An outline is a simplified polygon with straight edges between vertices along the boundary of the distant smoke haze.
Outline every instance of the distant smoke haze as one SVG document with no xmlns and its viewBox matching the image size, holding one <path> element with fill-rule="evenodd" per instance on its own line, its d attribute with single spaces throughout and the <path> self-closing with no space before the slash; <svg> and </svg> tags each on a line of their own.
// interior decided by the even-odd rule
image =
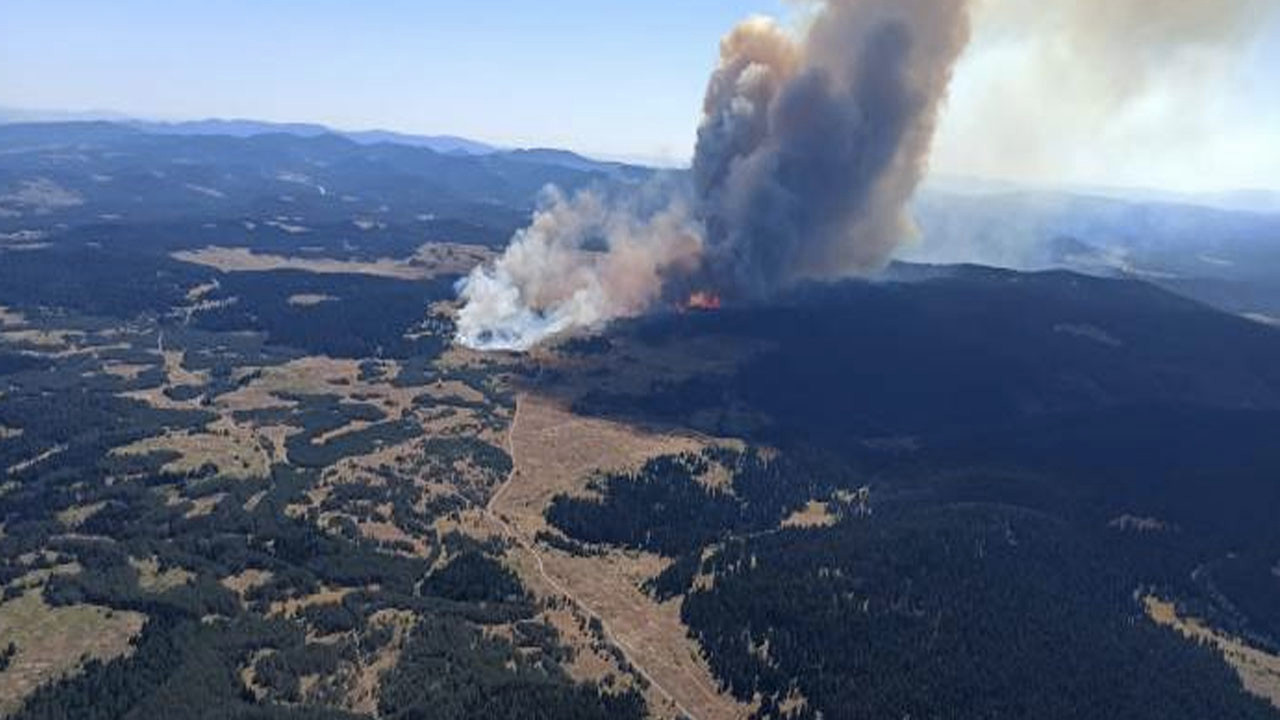
<svg viewBox="0 0 1280 720">
<path fill-rule="evenodd" d="M 979 0 L 974 8 L 975 45 L 960 65 L 952 103 L 941 126 L 936 162 L 944 171 L 1045 183 L 1142 184 L 1168 189 L 1219 190 L 1237 186 L 1272 186 L 1280 149 L 1274 138 L 1274 121 L 1280 121 L 1280 101 L 1274 90 L 1274 71 L 1257 70 L 1267 62 L 1251 56 L 1257 43 L 1280 41 L 1280 3 L 1275 0 Z"/>
<path fill-rule="evenodd" d="M 548 336 L 575 327 L 594 327 L 616 318 L 641 314 L 659 302 L 683 302 L 696 292 L 731 298 L 761 298 L 795 281 L 871 272 L 881 267 L 912 228 L 904 209 L 924 173 L 938 116 L 956 60 L 969 39 L 968 10 L 966 0 L 832 0 L 804 3 L 813 11 L 803 32 L 792 33 L 761 17 L 744 21 L 722 40 L 720 62 L 708 85 L 691 179 L 666 178 L 622 198 L 592 190 L 570 197 L 551 191 L 531 225 L 517 234 L 504 256 L 461 281 L 458 339 L 467 346 L 485 349 L 526 349 Z"/>
<path fill-rule="evenodd" d="M 1046 95 L 1062 93 L 1064 83 L 1069 90 L 1089 93 L 1092 106 L 1113 106 L 1137 99 L 1166 72 L 1188 69 L 1187 61 L 1211 72 L 1224 55 L 1231 55 L 1265 25 L 1267 16 L 1278 11 L 1275 0 L 1062 0 L 1032 3 L 1027 0 L 984 0 L 982 21 L 990 23 L 992 32 L 1029 38 L 1040 64 L 1034 71 L 1059 78 L 1057 86 L 1046 86 Z"/>
</svg>

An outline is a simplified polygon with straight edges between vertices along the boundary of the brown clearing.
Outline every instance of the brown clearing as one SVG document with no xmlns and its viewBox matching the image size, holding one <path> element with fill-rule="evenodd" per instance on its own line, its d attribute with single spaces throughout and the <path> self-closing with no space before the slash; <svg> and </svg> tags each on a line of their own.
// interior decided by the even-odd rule
<svg viewBox="0 0 1280 720">
<path fill-rule="evenodd" d="M 397 610 L 382 610 L 372 615 L 369 620 L 371 625 L 389 625 L 393 631 L 393 639 L 377 651 L 370 661 L 362 663 L 356 668 L 350 689 L 346 696 L 346 709 L 352 712 L 372 716 L 376 714 L 381 676 L 395 666 L 398 661 L 405 641 L 417 618 L 412 612 Z"/>
<path fill-rule="evenodd" d="M 90 504 L 73 506 L 57 513 L 56 517 L 61 524 L 68 529 L 73 530 L 77 529 L 89 518 L 107 505 L 105 501 L 100 501 Z"/>
<path fill-rule="evenodd" d="M 515 465 L 509 481 L 492 497 L 487 510 L 506 525 L 526 551 L 511 558 L 530 588 L 544 597 L 566 596 L 585 612 L 601 619 L 607 635 L 650 681 L 649 700 L 656 712 L 673 717 L 683 712 L 696 720 L 746 717 L 752 709 L 721 693 L 699 649 L 679 619 L 678 600 L 660 604 L 641 591 L 638 585 L 664 569 L 667 561 L 648 553 L 612 552 L 600 557 L 579 558 L 531 544 L 535 533 L 546 527 L 543 514 L 552 497 L 560 493 L 581 494 L 593 472 L 634 468 L 656 455 L 700 451 L 707 442 L 690 436 L 647 433 L 619 423 L 576 416 L 546 398 L 522 395 L 510 430 L 510 449 Z"/>
<path fill-rule="evenodd" d="M 182 568 L 176 567 L 161 570 L 157 558 L 153 557 L 141 559 L 130 557 L 128 563 L 138 572 L 138 586 L 145 591 L 155 593 L 162 593 L 170 589 L 184 585 L 195 578 L 194 574 Z"/>
<path fill-rule="evenodd" d="M 166 464 L 162 471 L 180 475 L 196 472 L 207 465 L 216 467 L 220 475 L 237 479 L 259 479 L 268 477 L 272 459 L 259 442 L 259 435 L 250 427 L 233 423 L 228 416 L 209 424 L 207 431 L 191 431 L 169 432 L 114 449 L 111 453 L 122 455 L 143 455 L 158 451 L 171 451 L 179 453 L 180 457 Z"/>
<path fill-rule="evenodd" d="M 41 350 L 62 351 L 73 347 L 76 342 L 84 337 L 84 333 L 78 331 L 60 330 L 20 329 L 0 331 L 0 340 L 9 343 L 29 346 Z"/>
<path fill-rule="evenodd" d="M 600 471 L 622 471 L 638 469 L 647 460 L 660 455 L 700 451 L 708 444 L 697 437 L 647 433 L 619 423 L 573 415 L 554 401 L 530 395 L 521 395 L 517 423 L 513 422 L 511 434 L 513 457 L 519 457 L 512 479 L 490 503 L 490 507 L 529 535 L 546 528 L 543 512 L 557 494 L 588 495 L 585 485 L 592 475 Z"/>
<path fill-rule="evenodd" d="M 612 676 L 615 682 L 626 688 L 638 688 L 631 676 L 621 673 L 613 659 L 591 650 L 593 639 L 588 630 L 586 617 L 571 604 L 546 609 L 540 614 L 539 618 L 556 629 L 563 644 L 576 649 L 570 661 L 565 664 L 566 671 L 575 681 L 602 683 Z"/>
<path fill-rule="evenodd" d="M 189 519 L 210 515 L 227 496 L 226 492 L 220 492 L 212 494 L 190 499 L 191 506 L 184 515 L 184 518 Z"/>
<path fill-rule="evenodd" d="M 811 499 L 805 507 L 794 512 L 782 522 L 782 527 L 789 528 L 809 528 L 828 527 L 834 525 L 839 518 L 831 513 L 827 503 Z"/>
<path fill-rule="evenodd" d="M 353 592 L 353 588 L 323 588 L 312 595 L 271 602 L 270 614 L 274 616 L 292 617 L 300 610 L 312 606 L 332 604 L 341 602 L 347 595 Z"/>
<path fill-rule="evenodd" d="M 412 406 L 412 400 L 421 390 L 413 388 L 398 388 L 387 382 L 363 382 L 359 380 L 359 361 L 335 359 L 322 356 L 307 356 L 282 365 L 260 368 L 262 374 L 244 387 L 218 397 L 215 406 L 220 410 L 237 411 L 289 406 L 293 403 L 278 398 L 279 394 L 330 394 L 353 400 L 355 395 L 365 396 L 364 402 L 378 404 L 396 417 Z M 247 373 L 258 369 L 244 368 Z"/>
<path fill-rule="evenodd" d="M 129 652 L 129 640 L 139 633 L 146 615 L 89 605 L 77 605 L 55 608 L 45 603 L 38 587 L 0 605 L 0 648 L 14 642 L 18 651 L 8 669 L 0 673 L 0 716 L 14 710 L 24 698 L 42 684 L 75 670 L 83 657 L 107 660 Z"/>
<path fill-rule="evenodd" d="M 482 247 L 447 243 L 431 243 L 421 246 L 411 258 L 404 260 L 381 258 L 371 261 L 342 260 L 327 258 L 314 258 L 257 253 L 245 248 L 211 246 L 196 250 L 186 250 L 173 253 L 172 257 L 180 261 L 211 267 L 227 272 L 261 272 L 285 269 L 298 270 L 320 274 L 362 274 L 396 279 L 417 280 L 466 272 L 492 256 L 492 251 Z"/>
<path fill-rule="evenodd" d="M 1143 599 L 1144 606 L 1149 617 L 1158 624 L 1174 629 L 1187 638 L 1208 644 L 1218 649 L 1228 663 L 1235 669 L 1247 691 L 1270 702 L 1274 706 L 1280 709 L 1280 656 L 1273 655 L 1249 646 L 1239 639 L 1207 626 L 1198 619 L 1178 616 L 1175 604 L 1147 594 Z"/>
<path fill-rule="evenodd" d="M 315 446 L 323 446 L 334 440 L 342 437 L 371 427 L 374 423 L 364 420 L 354 420 L 342 426 L 311 438 L 310 443 Z"/>
<path fill-rule="evenodd" d="M 199 371 L 195 372 L 187 370 L 184 366 L 186 351 L 174 350 L 168 350 L 161 353 L 167 378 L 167 383 L 172 386 L 183 385 L 203 385 L 209 382 L 210 377 L 208 371 Z"/>
<path fill-rule="evenodd" d="M 256 371 L 261 373 L 245 386 L 217 397 L 211 406 L 202 409 L 217 412 L 220 417 L 203 431 L 167 433 L 142 440 L 114 451 L 125 454 L 142 454 L 159 450 L 177 451 L 181 457 L 165 466 L 165 471 L 180 474 L 195 471 L 210 463 L 222 474 L 241 479 L 268 478 L 271 465 L 286 459 L 285 442 L 289 436 L 301 432 L 301 428 L 284 425 L 255 426 L 250 422 L 236 422 L 235 412 L 293 406 L 293 402 L 280 398 L 286 394 L 332 394 L 348 400 L 375 404 L 397 420 L 412 411 L 414 399 L 422 389 L 396 387 L 387 382 L 363 382 L 359 380 L 359 361 L 310 356 L 278 366 L 239 369 L 240 377 Z M 169 379 L 165 386 L 180 384 L 204 384 L 205 377 L 182 368 L 183 353 L 176 351 L 165 351 L 165 364 Z M 176 402 L 165 396 L 162 388 L 126 393 L 125 397 L 139 399 L 159 408 L 193 408 L 198 401 Z M 318 444 L 360 428 L 361 424 L 355 423 L 336 430 L 317 440 Z"/>
<path fill-rule="evenodd" d="M 248 568 L 238 573 L 221 579 L 220 583 L 225 587 L 243 597 L 249 590 L 265 584 L 271 580 L 273 573 L 267 570 Z"/>
<path fill-rule="evenodd" d="M 102 370 L 106 374 L 126 380 L 130 381 L 135 380 L 144 372 L 153 366 L 147 365 L 109 362 L 103 365 Z"/>
</svg>

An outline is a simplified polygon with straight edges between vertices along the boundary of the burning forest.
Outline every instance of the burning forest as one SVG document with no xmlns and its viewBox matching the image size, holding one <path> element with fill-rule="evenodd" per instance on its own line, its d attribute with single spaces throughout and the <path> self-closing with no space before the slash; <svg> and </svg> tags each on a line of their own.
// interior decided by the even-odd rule
<svg viewBox="0 0 1280 720">
<path fill-rule="evenodd" d="M 805 28 L 791 31 L 766 18 L 751 18 L 736 26 L 721 42 L 719 65 L 708 82 L 692 172 L 662 178 L 624 195 L 589 189 L 570 196 L 550 189 L 530 225 L 516 234 L 506 252 L 493 263 L 475 269 L 458 287 L 463 304 L 457 319 L 459 341 L 475 349 L 526 350 L 551 335 L 573 328 L 597 327 L 613 319 L 638 315 L 660 305 L 705 310 L 727 303 L 763 298 L 797 281 L 865 274 L 883 267 L 898 244 L 914 232 L 905 208 L 925 171 L 938 116 L 956 61 L 970 37 L 967 0 L 809 0 L 815 9 Z"/>
</svg>

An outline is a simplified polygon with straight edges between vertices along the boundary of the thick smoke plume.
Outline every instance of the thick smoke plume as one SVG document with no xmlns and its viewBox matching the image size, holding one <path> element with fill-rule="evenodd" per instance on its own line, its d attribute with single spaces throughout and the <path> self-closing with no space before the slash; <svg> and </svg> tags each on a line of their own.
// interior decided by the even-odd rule
<svg viewBox="0 0 1280 720">
<path fill-rule="evenodd" d="M 708 85 L 691 178 L 669 180 L 620 200 L 591 190 L 568 198 L 552 191 L 530 226 L 519 233 L 497 263 L 477 269 L 460 283 L 459 340 L 468 346 L 487 349 L 524 349 L 557 332 L 642 313 L 660 301 L 683 301 L 695 292 L 735 299 L 762 297 L 800 279 L 837 277 L 877 270 L 911 229 L 904 209 L 924 172 L 940 106 L 956 60 L 968 40 L 967 0 L 829 0 L 817 4 L 804 32 L 795 35 L 762 18 L 741 23 L 722 41 L 720 62 Z"/>
</svg>

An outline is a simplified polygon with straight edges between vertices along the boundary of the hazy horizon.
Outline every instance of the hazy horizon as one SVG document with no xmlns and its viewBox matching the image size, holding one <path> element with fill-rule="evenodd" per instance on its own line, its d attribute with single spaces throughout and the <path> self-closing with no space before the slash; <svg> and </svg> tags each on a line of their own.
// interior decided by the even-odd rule
<svg viewBox="0 0 1280 720">
<path fill-rule="evenodd" d="M 391 1 L 354 5 L 338 0 L 318 4 L 229 2 L 212 9 L 191 3 L 126 0 L 106 8 L 80 0 L 54 0 L 40 3 L 10 2 L 0 44 L 0 69 L 0 105 L 20 109 L 110 112 L 160 122 L 235 117 L 269 122 L 321 124 L 341 130 L 381 129 L 412 134 L 459 136 L 502 147 L 559 147 L 595 157 L 666 166 L 686 165 L 691 155 L 705 86 L 721 37 L 743 16 L 764 13 L 795 26 L 804 23 L 783 0 L 723 0 L 692 8 L 667 0 L 631 7 L 605 7 L 581 0 L 534 7 L 507 0 L 486 0 L 461 6 Z M 968 176 L 1040 186 L 1102 186 L 1199 194 L 1252 189 L 1279 190 L 1280 144 L 1273 137 L 1280 120 L 1280 95 L 1270 88 L 1280 60 L 1280 15 L 1267 0 L 1177 2 L 1147 18 L 1148 3 L 1099 14 L 1063 1 L 1032 7 L 1027 0 L 988 0 L 976 4 L 973 37 L 961 59 L 938 128 L 930 167 L 937 176 Z"/>
</svg>

